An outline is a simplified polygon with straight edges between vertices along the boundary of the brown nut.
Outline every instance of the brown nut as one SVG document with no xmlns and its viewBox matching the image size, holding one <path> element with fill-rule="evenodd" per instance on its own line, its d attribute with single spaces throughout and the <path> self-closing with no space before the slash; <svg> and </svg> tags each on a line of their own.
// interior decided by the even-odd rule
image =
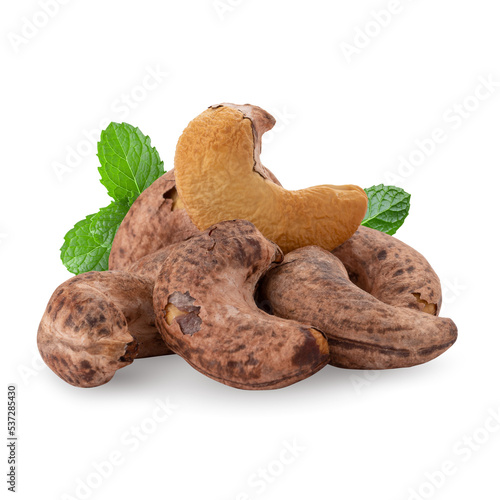
<svg viewBox="0 0 500 500">
<path fill-rule="evenodd" d="M 118 369 L 128 365 L 136 358 L 155 356 L 171 353 L 162 340 L 155 325 L 155 317 L 152 302 L 153 282 L 122 271 L 112 271 L 98 272 L 93 271 L 79 275 L 68 280 L 57 288 L 49 301 L 38 330 L 38 347 L 44 361 L 57 375 L 70 384 L 81 387 L 93 387 L 101 385 L 109 381 Z"/>
<path fill-rule="evenodd" d="M 257 281 L 273 263 L 282 259 L 281 250 L 263 236 L 249 221 L 227 221 L 215 225 L 201 234 L 171 247 L 155 286 L 154 303 L 158 327 L 167 345 L 200 372 L 224 384 L 243 389 L 269 389 L 283 387 L 308 377 L 328 363 L 328 344 L 323 334 L 307 325 L 271 316 L 258 309 L 253 297 Z"/>
<path fill-rule="evenodd" d="M 265 276 L 259 289 L 259 299 L 261 306 L 280 317 L 311 324 L 326 334 L 330 348 L 330 363 L 338 367 L 358 369 L 379 369 L 407 367 L 427 362 L 445 352 L 457 339 L 457 328 L 451 319 L 437 317 L 415 310 L 392 306 L 382 302 L 352 283 L 349 279 L 347 272 L 339 259 L 330 253 L 318 247 L 306 247 L 287 254 L 282 264 L 270 270 Z"/>
<path fill-rule="evenodd" d="M 149 280 L 155 282 L 160 272 L 164 262 L 169 254 L 171 249 L 176 244 L 173 244 L 160 249 L 143 257 L 129 266 L 128 272 L 132 274 Z"/>
<path fill-rule="evenodd" d="M 109 258 L 109 270 L 126 270 L 137 260 L 170 244 L 182 241 L 199 232 L 191 221 L 178 196 L 175 185 L 174 173 L 172 169 L 150 185 L 134 202 L 120 226 L 115 236 Z"/>
<path fill-rule="evenodd" d="M 333 251 L 334 255 L 340 259 L 348 271 L 351 281 L 361 288 L 386 304 L 423 311 L 438 316 L 442 302 L 441 284 L 439 278 L 425 258 L 413 248 L 394 237 L 371 228 L 360 226 L 354 235 L 347 241 Z"/>
<path fill-rule="evenodd" d="M 270 180 L 268 171 L 263 167 L 259 159 L 262 134 L 273 127 L 275 119 L 258 106 L 225 104 L 213 106 L 191 121 L 178 141 L 175 157 L 175 173 L 177 189 L 186 209 L 192 220 L 201 231 L 223 220 L 242 219 L 251 221 L 265 236 L 279 245 L 285 253 L 303 246 L 316 244 L 330 251 L 351 237 L 364 217 L 367 206 L 367 196 L 362 188 L 351 185 L 342 186 L 322 185 L 296 191 L 288 191 Z"/>
</svg>

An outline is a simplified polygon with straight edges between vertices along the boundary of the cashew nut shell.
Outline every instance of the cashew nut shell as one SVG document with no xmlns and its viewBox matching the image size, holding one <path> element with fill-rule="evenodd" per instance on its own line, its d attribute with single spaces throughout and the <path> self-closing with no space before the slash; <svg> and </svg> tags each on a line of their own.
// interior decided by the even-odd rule
<svg viewBox="0 0 500 500">
<path fill-rule="evenodd" d="M 152 303 L 153 282 L 126 272 L 118 271 L 93 272 L 81 274 L 66 281 L 57 288 L 50 299 L 39 326 L 37 340 L 39 350 L 44 361 L 57 375 L 70 384 L 81 387 L 93 387 L 101 385 L 109 381 L 117 370 L 130 364 L 136 358 L 155 356 L 171 353 L 162 340 L 155 325 L 155 316 Z"/>
<path fill-rule="evenodd" d="M 381 369 L 407 367 L 420 364 L 435 358 L 447 350 L 457 339 L 457 328 L 451 319 L 441 318 L 412 309 L 390 305 L 381 301 L 352 283 L 345 268 L 340 260 L 329 252 L 317 247 L 309 246 L 289 253 L 281 264 L 268 272 L 263 279 L 259 292 L 261 306 L 280 317 L 311 324 L 326 334 L 330 348 L 330 363 L 338 367 L 358 369 Z"/>
<path fill-rule="evenodd" d="M 323 334 L 309 325 L 271 316 L 256 307 L 253 294 L 258 280 L 273 263 L 282 259 L 281 249 L 265 238 L 250 222 L 238 220 L 218 223 L 203 233 L 171 247 L 155 286 L 154 303 L 158 327 L 167 345 L 200 372 L 224 384 L 243 389 L 269 389 L 283 387 L 308 377 L 323 367 L 329 359 L 327 342 Z"/>
<path fill-rule="evenodd" d="M 333 254 L 340 259 L 348 271 L 350 279 L 358 286 L 386 304 L 418 310 L 438 316 L 442 302 L 442 292 L 439 278 L 424 256 L 413 248 L 394 237 L 371 228 L 360 226 L 354 235 L 342 245 L 333 250 Z"/>
<path fill-rule="evenodd" d="M 177 194 L 175 185 L 174 172 L 171 170 L 155 181 L 136 199 L 118 229 L 114 239 L 109 259 L 109 270 L 126 270 L 139 259 L 168 245 L 185 239 L 199 232 L 196 226 L 192 223 Z"/>
</svg>

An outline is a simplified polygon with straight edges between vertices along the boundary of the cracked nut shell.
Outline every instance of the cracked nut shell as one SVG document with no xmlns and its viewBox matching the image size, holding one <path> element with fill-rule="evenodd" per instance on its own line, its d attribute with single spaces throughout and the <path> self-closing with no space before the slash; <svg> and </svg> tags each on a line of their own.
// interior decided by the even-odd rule
<svg viewBox="0 0 500 500">
<path fill-rule="evenodd" d="M 154 303 L 158 327 L 167 345 L 200 372 L 224 384 L 243 389 L 269 389 L 283 387 L 308 377 L 323 367 L 329 359 L 327 342 L 323 334 L 309 325 L 271 316 L 256 307 L 253 294 L 258 280 L 273 263 L 282 260 L 281 250 L 261 234 L 250 222 L 238 220 L 218 223 L 203 233 L 171 247 L 155 286 Z"/>
</svg>

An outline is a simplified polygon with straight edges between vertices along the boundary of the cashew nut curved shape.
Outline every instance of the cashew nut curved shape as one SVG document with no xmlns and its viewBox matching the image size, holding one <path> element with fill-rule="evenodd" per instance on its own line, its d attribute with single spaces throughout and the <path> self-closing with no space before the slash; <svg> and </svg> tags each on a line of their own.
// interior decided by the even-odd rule
<svg viewBox="0 0 500 500">
<path fill-rule="evenodd" d="M 249 221 L 226 221 L 215 225 L 201 234 L 171 247 L 154 288 L 154 303 L 158 327 L 167 345 L 200 372 L 224 384 L 243 389 L 272 389 L 286 386 L 310 376 L 324 366 L 329 358 L 327 342 L 323 334 L 308 325 L 271 316 L 256 307 L 253 294 L 258 280 L 273 263 L 282 261 L 281 250 L 261 234 Z"/>
<path fill-rule="evenodd" d="M 362 188 L 351 185 L 340 186 L 322 185 L 296 191 L 289 191 L 273 182 L 260 160 L 262 134 L 274 127 L 275 119 L 260 107 L 249 105 L 238 105 L 226 103 L 211 107 L 189 123 L 178 141 L 174 160 L 176 184 L 179 195 L 192 221 L 201 231 L 223 220 L 243 219 L 254 223 L 264 236 L 277 243 L 285 253 L 302 246 L 316 244 L 330 251 L 347 240 L 356 230 L 363 218 L 367 208 L 367 196 Z"/>
<path fill-rule="evenodd" d="M 260 300 L 265 308 L 280 317 L 311 324 L 326 334 L 330 349 L 330 363 L 338 367 L 358 369 L 381 369 L 407 367 L 423 363 L 435 358 L 447 350 L 457 339 L 457 328 L 451 319 L 438 317 L 415 310 L 386 304 L 352 283 L 341 261 L 331 253 L 317 247 L 310 246 L 288 253 L 281 265 L 270 270 L 265 276 L 260 287 Z"/>
<path fill-rule="evenodd" d="M 394 237 L 371 228 L 360 226 L 354 235 L 347 241 L 333 251 L 334 255 L 340 259 L 348 271 L 350 279 L 361 288 L 386 304 L 418 310 L 438 316 L 442 302 L 442 292 L 439 278 L 423 255 L 408 245 Z"/>
</svg>

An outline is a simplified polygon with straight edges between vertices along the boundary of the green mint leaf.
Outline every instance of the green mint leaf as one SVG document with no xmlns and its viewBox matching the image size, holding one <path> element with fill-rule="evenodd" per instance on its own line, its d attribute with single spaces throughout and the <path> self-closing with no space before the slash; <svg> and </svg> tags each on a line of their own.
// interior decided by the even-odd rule
<svg viewBox="0 0 500 500">
<path fill-rule="evenodd" d="M 402 189 L 394 186 L 386 186 L 382 184 L 365 189 L 368 199 L 368 208 L 365 217 L 360 224 L 386 233 L 393 236 L 402 225 L 409 212 L 411 195 L 406 192 Z"/>
<path fill-rule="evenodd" d="M 61 249 L 61 259 L 63 263 L 70 272 L 77 274 L 93 270 L 103 271 L 107 269 L 107 260 L 106 253 L 108 249 L 98 244 L 95 240 L 90 230 L 92 219 L 98 214 L 93 214 L 80 221 L 66 234 L 64 243 Z"/>
<path fill-rule="evenodd" d="M 113 202 L 107 207 L 103 208 L 96 214 L 91 215 L 79 222 L 66 234 L 64 243 L 61 249 L 61 260 L 68 270 L 75 274 L 79 274 L 90 271 L 104 271 L 108 269 L 109 254 L 116 231 L 129 209 L 129 204 L 123 202 Z"/>
<path fill-rule="evenodd" d="M 116 232 L 119 226 L 130 208 L 129 204 L 123 201 L 118 202 L 113 202 L 107 207 L 101 209 L 92 219 L 90 225 L 90 231 L 95 241 L 102 246 L 111 248 Z"/>
<path fill-rule="evenodd" d="M 163 164 L 156 149 L 151 144 L 150 138 L 146 136 L 137 128 L 125 123 L 120 124 L 112 122 L 101 134 L 101 139 L 98 145 L 98 157 L 101 165 L 98 169 L 101 175 L 101 182 L 106 188 L 110 196 L 116 201 L 128 200 L 130 204 L 153 182 L 165 173 Z"/>
</svg>

